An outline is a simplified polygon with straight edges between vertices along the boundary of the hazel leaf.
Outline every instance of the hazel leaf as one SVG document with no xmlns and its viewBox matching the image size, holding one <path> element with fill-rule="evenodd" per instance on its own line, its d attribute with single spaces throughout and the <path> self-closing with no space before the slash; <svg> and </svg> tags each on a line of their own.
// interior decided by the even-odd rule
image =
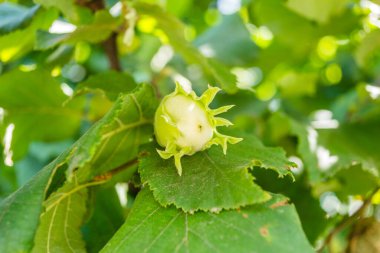
<svg viewBox="0 0 380 253">
<path fill-rule="evenodd" d="M 252 135 L 243 135 L 244 140 L 235 145 L 231 145 L 225 156 L 221 147 L 215 145 L 205 151 L 199 152 L 191 156 L 183 156 L 181 160 L 182 166 L 182 176 L 178 176 L 172 158 L 167 160 L 162 159 L 156 152 L 157 145 L 151 144 L 144 147 L 148 154 L 141 158 L 139 170 L 142 182 L 149 185 L 155 197 L 161 205 L 165 206 L 173 204 L 187 212 L 193 212 L 198 210 L 202 210 L 206 211 L 237 208 L 251 204 L 265 202 L 270 198 L 269 194 L 254 183 L 254 178 L 249 172 L 249 168 L 256 165 L 277 171 L 280 177 L 291 174 L 289 169 L 295 165 L 288 161 L 283 150 L 279 148 L 275 148 L 265 147 L 257 138 Z"/>
</svg>

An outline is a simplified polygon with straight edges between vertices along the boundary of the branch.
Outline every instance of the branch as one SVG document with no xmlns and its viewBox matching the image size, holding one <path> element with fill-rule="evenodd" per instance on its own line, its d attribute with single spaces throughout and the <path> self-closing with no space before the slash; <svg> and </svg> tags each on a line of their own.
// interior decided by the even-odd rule
<svg viewBox="0 0 380 253">
<path fill-rule="evenodd" d="M 94 182 L 101 181 L 105 181 L 105 182 L 111 179 L 114 175 L 119 173 L 137 164 L 138 164 L 140 158 L 141 158 L 149 154 L 148 152 L 144 151 L 143 151 L 139 153 L 138 156 L 131 160 L 109 171 L 105 173 L 94 177 L 95 178 L 91 181 Z"/>
<path fill-rule="evenodd" d="M 365 200 L 360 208 L 352 215 L 343 220 L 329 232 L 322 245 L 317 251 L 319 253 L 323 252 L 323 250 L 326 246 L 330 244 L 335 235 L 344 229 L 344 228 L 353 223 L 362 217 L 365 213 L 365 212 L 370 205 L 373 197 L 380 188 L 380 187 L 377 187 Z"/>
<path fill-rule="evenodd" d="M 111 69 L 118 71 L 121 71 L 121 67 L 120 62 L 118 57 L 117 44 L 116 37 L 117 39 L 117 34 L 118 33 L 114 32 L 103 42 L 103 47 L 107 56 Z M 86 7 L 90 9 L 94 12 L 104 9 L 105 9 L 105 6 L 103 0 L 95 0 L 91 1 L 85 0 L 77 0 L 76 2 L 78 5 Z"/>
<path fill-rule="evenodd" d="M 117 44 L 117 40 L 116 42 L 117 36 L 117 35 L 114 31 L 109 38 L 105 41 L 103 42 L 103 46 L 109 61 L 110 66 L 113 70 L 120 71 L 121 71 L 121 67 L 120 62 L 118 57 Z"/>
<path fill-rule="evenodd" d="M 46 208 L 45 212 L 49 211 L 52 208 L 58 204 L 64 199 L 74 193 L 77 192 L 82 189 L 95 186 L 101 185 L 109 181 L 113 176 L 114 175 L 128 168 L 129 168 L 138 163 L 138 157 L 135 158 L 103 174 L 96 176 L 95 176 L 93 180 L 83 184 L 78 185 L 73 189 L 70 192 L 63 194 L 52 203 L 49 204 Z M 142 156 L 145 153 L 141 153 Z"/>
<path fill-rule="evenodd" d="M 93 182 L 103 181 L 105 182 L 110 180 L 114 175 L 119 173 L 137 164 L 138 164 L 138 159 L 137 157 L 125 163 L 105 173 L 94 177 Z"/>
</svg>

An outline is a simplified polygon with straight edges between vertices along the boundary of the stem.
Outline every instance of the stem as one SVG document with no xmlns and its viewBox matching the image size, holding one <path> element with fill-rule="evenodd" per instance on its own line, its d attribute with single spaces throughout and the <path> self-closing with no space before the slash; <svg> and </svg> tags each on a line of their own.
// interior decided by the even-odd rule
<svg viewBox="0 0 380 253">
<path fill-rule="evenodd" d="M 98 181 L 107 181 L 111 179 L 114 175 L 119 173 L 128 168 L 133 166 L 134 165 L 138 164 L 138 159 L 137 157 L 125 163 L 105 173 L 94 177 L 93 181 L 97 182 Z"/>
<path fill-rule="evenodd" d="M 118 71 L 121 71 L 121 67 L 120 62 L 118 57 L 117 44 L 116 37 L 117 39 L 117 33 L 113 31 L 109 38 L 106 39 L 103 43 L 103 47 L 107 56 L 111 69 Z M 105 9 L 105 6 L 103 0 L 96 0 L 90 1 L 82 0 L 78 0 L 76 1 L 78 5 L 84 6 L 90 9 L 94 12 L 104 9 Z"/>
<path fill-rule="evenodd" d="M 344 219 L 335 226 L 329 233 L 325 239 L 321 247 L 317 252 L 321 253 L 326 246 L 330 245 L 331 242 L 335 235 L 344 229 L 344 228 L 353 223 L 362 217 L 365 213 L 365 212 L 370 205 L 373 197 L 380 188 L 380 187 L 378 187 L 372 191 L 370 195 L 366 198 L 361 207 L 352 215 Z"/>
<path fill-rule="evenodd" d="M 65 199 L 69 196 L 77 192 L 82 189 L 102 184 L 106 182 L 106 180 L 102 181 L 93 181 L 83 184 L 77 186 L 68 192 L 61 193 L 60 197 L 52 203 L 47 206 L 45 212 L 47 212 L 52 208 L 59 204 L 59 203 Z"/>
<path fill-rule="evenodd" d="M 116 174 L 138 163 L 138 159 L 137 157 L 132 160 L 121 165 L 111 170 L 106 173 L 96 176 L 95 176 L 93 180 L 83 184 L 78 185 L 74 188 L 68 192 L 65 192 L 60 195 L 54 202 L 49 204 L 46 208 L 45 212 L 49 211 L 49 210 L 57 205 L 63 200 L 69 196 L 77 192 L 82 189 L 103 184 L 107 182 Z"/>
<path fill-rule="evenodd" d="M 164 67 L 161 71 L 153 75 L 151 82 L 152 86 L 155 91 L 156 97 L 159 99 L 163 98 L 162 97 L 162 95 L 159 90 L 158 84 L 160 80 L 171 75 L 173 72 L 173 70 L 172 69 L 168 67 Z"/>
<path fill-rule="evenodd" d="M 105 41 L 103 42 L 103 46 L 107 56 L 111 69 L 118 71 L 121 71 L 121 67 L 120 62 L 118 56 L 117 45 L 116 38 L 117 40 L 117 35 L 114 31 L 109 38 Z"/>
</svg>

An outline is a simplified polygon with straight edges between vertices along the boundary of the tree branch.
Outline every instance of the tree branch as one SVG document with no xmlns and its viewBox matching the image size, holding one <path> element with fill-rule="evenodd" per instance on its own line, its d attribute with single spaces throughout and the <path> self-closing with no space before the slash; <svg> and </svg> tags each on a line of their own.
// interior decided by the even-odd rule
<svg viewBox="0 0 380 253">
<path fill-rule="evenodd" d="M 329 233 L 325 239 L 322 245 L 317 251 L 319 253 L 323 252 L 323 249 L 330 244 L 335 235 L 341 231 L 346 227 L 353 223 L 362 217 L 365 213 L 365 212 L 370 205 L 373 197 L 380 188 L 380 187 L 377 187 L 365 200 L 360 208 L 352 215 L 344 219 L 335 226 Z"/>
<path fill-rule="evenodd" d="M 117 47 L 117 43 L 116 38 L 117 40 L 117 35 L 114 31 L 109 38 L 105 41 L 103 43 L 103 47 L 106 53 L 111 69 L 118 71 L 121 71 L 121 67 L 118 55 Z"/>
<path fill-rule="evenodd" d="M 118 71 L 121 71 L 121 67 L 118 55 L 117 46 L 117 33 L 113 31 L 109 38 L 106 39 L 102 44 L 108 59 L 111 69 Z M 77 0 L 76 2 L 78 5 L 86 7 L 90 9 L 94 12 L 104 9 L 105 9 L 105 6 L 103 0 Z"/>
<path fill-rule="evenodd" d="M 137 164 L 138 164 L 138 159 L 137 157 L 125 163 L 105 173 L 94 177 L 93 182 L 102 181 L 107 181 L 111 179 L 114 175 L 119 173 Z"/>
</svg>

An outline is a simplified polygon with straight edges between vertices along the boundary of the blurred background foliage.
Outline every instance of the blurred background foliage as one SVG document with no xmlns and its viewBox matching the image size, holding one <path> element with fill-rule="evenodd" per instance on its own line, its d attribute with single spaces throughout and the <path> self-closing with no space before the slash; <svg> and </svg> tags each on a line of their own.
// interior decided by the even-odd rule
<svg viewBox="0 0 380 253">
<path fill-rule="evenodd" d="M 379 186 L 380 156 L 380 2 L 375 0 L 185 0 L 181 1 L 165 0 L 118 1 L 108 0 L 100 7 L 98 1 L 74 0 L 15 0 L 0 2 L 0 122 L 1 149 L 0 174 L 0 200 L 24 184 L 39 170 L 66 149 L 107 112 L 120 92 L 128 92 L 141 82 L 153 84 L 159 97 L 173 91 L 175 81 L 191 86 L 198 93 L 206 89 L 208 84 L 221 86 L 225 92 L 217 97 L 214 106 L 236 104 L 235 108 L 225 115 L 235 123 L 236 127 L 255 134 L 267 145 L 283 147 L 292 161 L 298 164 L 295 184 L 288 179 L 279 180 L 275 174 L 258 168 L 253 171 L 257 183 L 267 190 L 287 195 L 296 206 L 304 229 L 310 242 L 318 248 L 331 229 L 357 211 L 371 192 Z M 330 252 L 339 252 L 348 247 L 351 252 L 380 252 L 380 247 L 369 231 L 380 231 L 380 191 L 374 195 L 366 214 L 367 218 L 352 226 L 345 227 L 329 244 Z M 114 232 L 123 221 L 123 211 L 117 201 L 112 207 L 117 214 L 107 229 Z M 108 193 L 101 192 L 95 196 L 100 204 L 109 196 L 118 195 L 113 191 Z M 88 222 L 94 228 L 101 226 L 101 222 Z"/>
</svg>

